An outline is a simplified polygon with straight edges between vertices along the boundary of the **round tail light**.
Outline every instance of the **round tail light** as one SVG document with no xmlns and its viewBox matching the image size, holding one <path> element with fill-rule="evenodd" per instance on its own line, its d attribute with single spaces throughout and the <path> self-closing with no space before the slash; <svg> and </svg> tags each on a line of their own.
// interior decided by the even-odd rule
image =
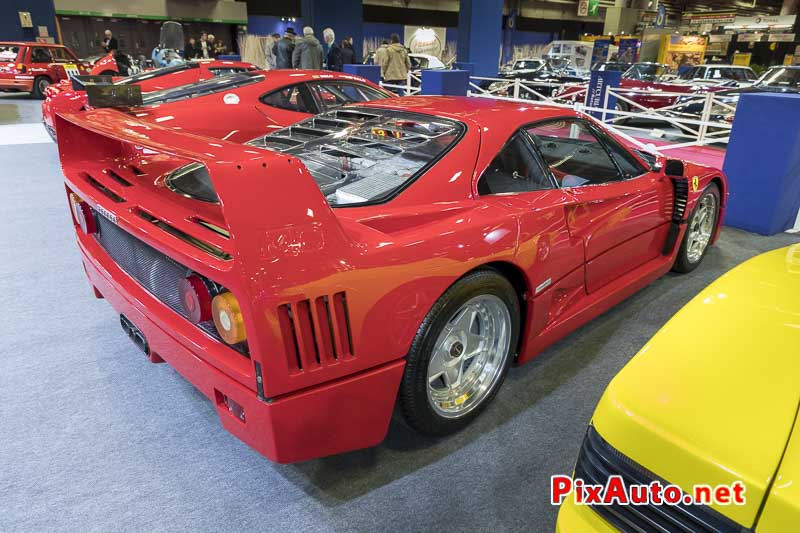
<svg viewBox="0 0 800 533">
<path fill-rule="evenodd" d="M 182 304 L 187 317 L 190 321 L 197 324 L 212 319 L 212 299 L 210 290 L 204 280 L 199 276 L 193 274 L 179 281 L 179 293 Z"/>
<path fill-rule="evenodd" d="M 235 296 L 229 292 L 224 292 L 214 297 L 212 301 L 212 313 L 214 322 L 218 333 L 227 344 L 237 344 L 243 342 L 246 338 L 243 319 L 239 303 Z"/>
<path fill-rule="evenodd" d="M 77 223 L 85 234 L 89 235 L 97 232 L 97 227 L 94 215 L 89 205 L 78 196 L 73 193 L 70 196 L 72 206 L 73 214 Z"/>
</svg>

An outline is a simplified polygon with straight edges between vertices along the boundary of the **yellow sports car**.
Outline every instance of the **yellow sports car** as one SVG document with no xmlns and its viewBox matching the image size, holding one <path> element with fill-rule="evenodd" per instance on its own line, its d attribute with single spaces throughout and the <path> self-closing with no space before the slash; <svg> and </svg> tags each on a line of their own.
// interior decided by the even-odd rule
<svg viewBox="0 0 800 533">
<path fill-rule="evenodd" d="M 570 533 L 584 531 L 657 531 L 784 532 L 800 530 L 800 426 L 797 422 L 800 399 L 800 244 L 759 255 L 728 272 L 705 289 L 668 322 L 619 373 L 608 386 L 595 411 L 572 476 L 553 476 L 551 495 L 553 504 L 561 504 L 556 530 Z"/>
</svg>

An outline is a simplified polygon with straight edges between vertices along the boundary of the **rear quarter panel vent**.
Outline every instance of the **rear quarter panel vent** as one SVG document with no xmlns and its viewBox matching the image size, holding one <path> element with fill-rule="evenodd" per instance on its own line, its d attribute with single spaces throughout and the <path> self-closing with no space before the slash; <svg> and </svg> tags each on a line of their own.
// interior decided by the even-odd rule
<svg viewBox="0 0 800 533">
<path fill-rule="evenodd" d="M 331 296 L 325 295 L 310 299 L 305 299 L 283 304 L 278 307 L 278 317 L 288 366 L 290 374 L 296 374 L 334 364 L 354 357 L 354 351 L 347 299 L 345 292 L 338 292 Z"/>
</svg>

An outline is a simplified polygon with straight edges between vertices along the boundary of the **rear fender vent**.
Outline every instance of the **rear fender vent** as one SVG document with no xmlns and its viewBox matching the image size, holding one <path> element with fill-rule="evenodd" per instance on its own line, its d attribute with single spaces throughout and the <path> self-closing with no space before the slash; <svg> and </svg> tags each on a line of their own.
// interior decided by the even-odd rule
<svg viewBox="0 0 800 533">
<path fill-rule="evenodd" d="M 285 352 L 290 373 L 297 373 L 318 368 L 354 357 L 353 342 L 347 300 L 344 292 L 339 292 L 330 297 L 326 295 L 312 299 L 306 299 L 278 306 L 279 322 L 284 343 Z"/>
<path fill-rule="evenodd" d="M 106 196 L 116 203 L 121 203 L 125 202 L 125 198 L 121 196 L 107 187 L 92 176 L 87 173 L 82 173 L 87 182 Z"/>
</svg>

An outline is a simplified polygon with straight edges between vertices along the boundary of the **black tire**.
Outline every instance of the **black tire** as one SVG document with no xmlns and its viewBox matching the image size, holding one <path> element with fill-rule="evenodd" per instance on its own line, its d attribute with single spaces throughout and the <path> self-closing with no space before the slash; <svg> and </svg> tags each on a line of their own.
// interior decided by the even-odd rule
<svg viewBox="0 0 800 533">
<path fill-rule="evenodd" d="M 33 90 L 31 94 L 33 98 L 40 99 L 45 99 L 45 91 L 48 86 L 52 83 L 50 79 L 46 76 L 38 76 L 34 79 L 33 86 Z"/>
<path fill-rule="evenodd" d="M 702 200 L 709 195 L 713 197 L 715 209 L 714 207 L 712 230 L 711 238 L 718 222 L 720 206 L 720 192 L 718 186 L 714 183 L 710 183 L 703 191 L 697 202 L 690 216 L 687 220 L 687 226 L 672 270 L 681 273 L 687 273 L 693 271 L 702 261 L 710 245 L 710 241 L 705 246 L 699 258 L 693 259 L 689 257 L 689 249 L 690 231 L 693 223 L 698 215 L 699 209 Z"/>
<path fill-rule="evenodd" d="M 400 406 L 405 419 L 411 427 L 421 433 L 433 436 L 442 436 L 454 433 L 465 427 L 485 409 L 501 387 L 517 349 L 520 327 L 520 308 L 517 294 L 509 281 L 495 270 L 490 268 L 482 268 L 465 276 L 452 285 L 436 302 L 423 321 L 416 334 L 407 357 L 407 361 L 399 393 Z M 507 354 L 495 382 L 479 402 L 465 414 L 457 418 L 448 418 L 436 412 L 428 398 L 428 367 L 439 335 L 457 311 L 471 299 L 483 295 L 495 296 L 503 301 L 510 315 L 509 342 Z"/>
<path fill-rule="evenodd" d="M 615 106 L 617 111 L 628 112 L 630 107 L 624 102 L 617 101 Z M 623 125 L 627 124 L 630 120 L 630 117 L 624 117 L 614 122 L 614 124 Z"/>
<path fill-rule="evenodd" d="M 106 70 L 100 73 L 102 74 L 99 75 L 108 76 L 116 76 L 120 75 L 116 72 L 112 70 Z"/>
</svg>

